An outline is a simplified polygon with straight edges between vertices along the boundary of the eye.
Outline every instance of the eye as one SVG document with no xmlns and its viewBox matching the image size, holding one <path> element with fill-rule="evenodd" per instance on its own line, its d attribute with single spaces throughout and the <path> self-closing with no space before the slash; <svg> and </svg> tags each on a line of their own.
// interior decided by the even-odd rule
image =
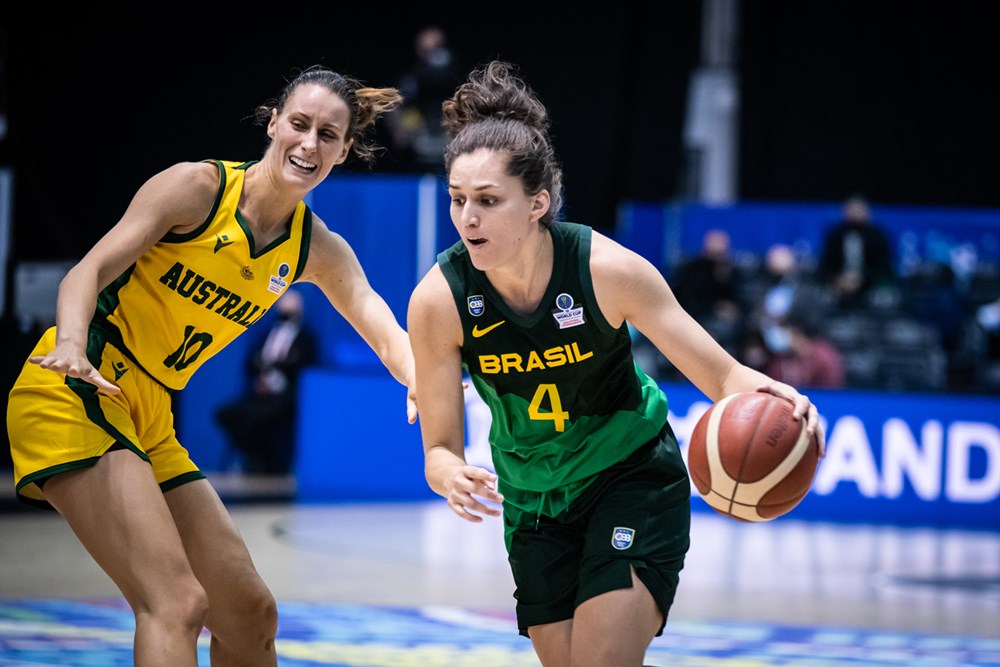
<svg viewBox="0 0 1000 667">
<path fill-rule="evenodd" d="M 464 205 L 465 201 L 464 197 L 456 195 L 451 198 L 451 204 L 459 206 Z"/>
<path fill-rule="evenodd" d="M 497 201 L 496 197 L 489 196 L 481 197 L 480 202 L 483 206 L 489 207 L 494 205 Z"/>
</svg>

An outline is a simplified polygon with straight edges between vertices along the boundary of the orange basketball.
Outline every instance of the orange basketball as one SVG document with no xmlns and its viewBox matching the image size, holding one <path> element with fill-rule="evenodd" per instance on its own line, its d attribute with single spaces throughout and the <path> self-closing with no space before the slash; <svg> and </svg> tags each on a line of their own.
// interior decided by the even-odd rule
<svg viewBox="0 0 1000 667">
<path fill-rule="evenodd" d="M 804 420 L 793 421 L 791 402 L 761 391 L 731 394 L 717 402 L 700 418 L 691 435 L 688 451 L 688 464 L 690 475 L 700 495 L 716 511 L 739 520 L 751 522 L 769 521 L 789 512 L 801 502 L 810 489 L 819 462 L 819 446 L 817 440 L 807 435 Z"/>
</svg>

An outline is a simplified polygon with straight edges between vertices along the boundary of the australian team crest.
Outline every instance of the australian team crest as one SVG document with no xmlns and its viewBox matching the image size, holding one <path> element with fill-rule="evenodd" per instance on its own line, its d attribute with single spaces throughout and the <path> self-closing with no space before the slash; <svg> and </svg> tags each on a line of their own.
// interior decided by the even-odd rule
<svg viewBox="0 0 1000 667">
<path fill-rule="evenodd" d="M 467 297 L 468 309 L 471 315 L 475 317 L 481 316 L 485 311 L 485 301 L 483 295 L 472 295 Z"/>
<path fill-rule="evenodd" d="M 573 297 L 567 293 L 560 293 L 556 298 L 556 308 L 552 312 L 553 316 L 558 323 L 560 329 L 563 329 L 580 325 L 585 323 L 583 311 L 583 307 L 575 303 Z"/>
<path fill-rule="evenodd" d="M 630 528 L 622 527 L 615 527 L 613 530 L 611 542 L 612 546 L 618 550 L 625 550 L 632 546 L 635 534 L 635 530 Z"/>
</svg>

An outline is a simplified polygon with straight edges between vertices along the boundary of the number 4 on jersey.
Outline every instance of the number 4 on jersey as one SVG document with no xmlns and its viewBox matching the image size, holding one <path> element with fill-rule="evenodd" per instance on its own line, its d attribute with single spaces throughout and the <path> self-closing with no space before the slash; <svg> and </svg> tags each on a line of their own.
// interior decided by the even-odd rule
<svg viewBox="0 0 1000 667">
<path fill-rule="evenodd" d="M 539 384 L 529 406 L 529 415 L 532 420 L 550 420 L 554 422 L 554 427 L 557 432 L 563 432 L 565 428 L 565 422 L 569 420 L 569 413 L 562 410 L 561 401 L 556 384 Z M 542 411 L 541 406 L 546 396 L 548 396 L 551 410 L 547 412 Z"/>
</svg>

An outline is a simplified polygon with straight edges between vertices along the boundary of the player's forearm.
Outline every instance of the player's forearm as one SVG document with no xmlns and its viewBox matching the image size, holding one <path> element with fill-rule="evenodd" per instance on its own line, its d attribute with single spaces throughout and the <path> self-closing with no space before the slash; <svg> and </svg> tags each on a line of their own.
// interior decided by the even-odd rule
<svg viewBox="0 0 1000 667">
<path fill-rule="evenodd" d="M 466 464 L 464 458 L 455 454 L 451 449 L 442 444 L 425 446 L 425 478 L 432 491 L 446 498 L 449 492 L 448 484 Z"/>
<path fill-rule="evenodd" d="M 403 385 L 409 387 L 413 386 L 415 373 L 413 357 L 408 335 L 402 328 L 396 327 L 398 329 L 384 347 L 384 351 L 379 355 L 383 363 L 395 379 Z"/>
<path fill-rule="evenodd" d="M 96 276 L 82 267 L 77 266 L 70 270 L 60 283 L 56 305 L 57 344 L 67 344 L 86 345 L 89 325 L 95 311 L 98 290 Z"/>
</svg>

